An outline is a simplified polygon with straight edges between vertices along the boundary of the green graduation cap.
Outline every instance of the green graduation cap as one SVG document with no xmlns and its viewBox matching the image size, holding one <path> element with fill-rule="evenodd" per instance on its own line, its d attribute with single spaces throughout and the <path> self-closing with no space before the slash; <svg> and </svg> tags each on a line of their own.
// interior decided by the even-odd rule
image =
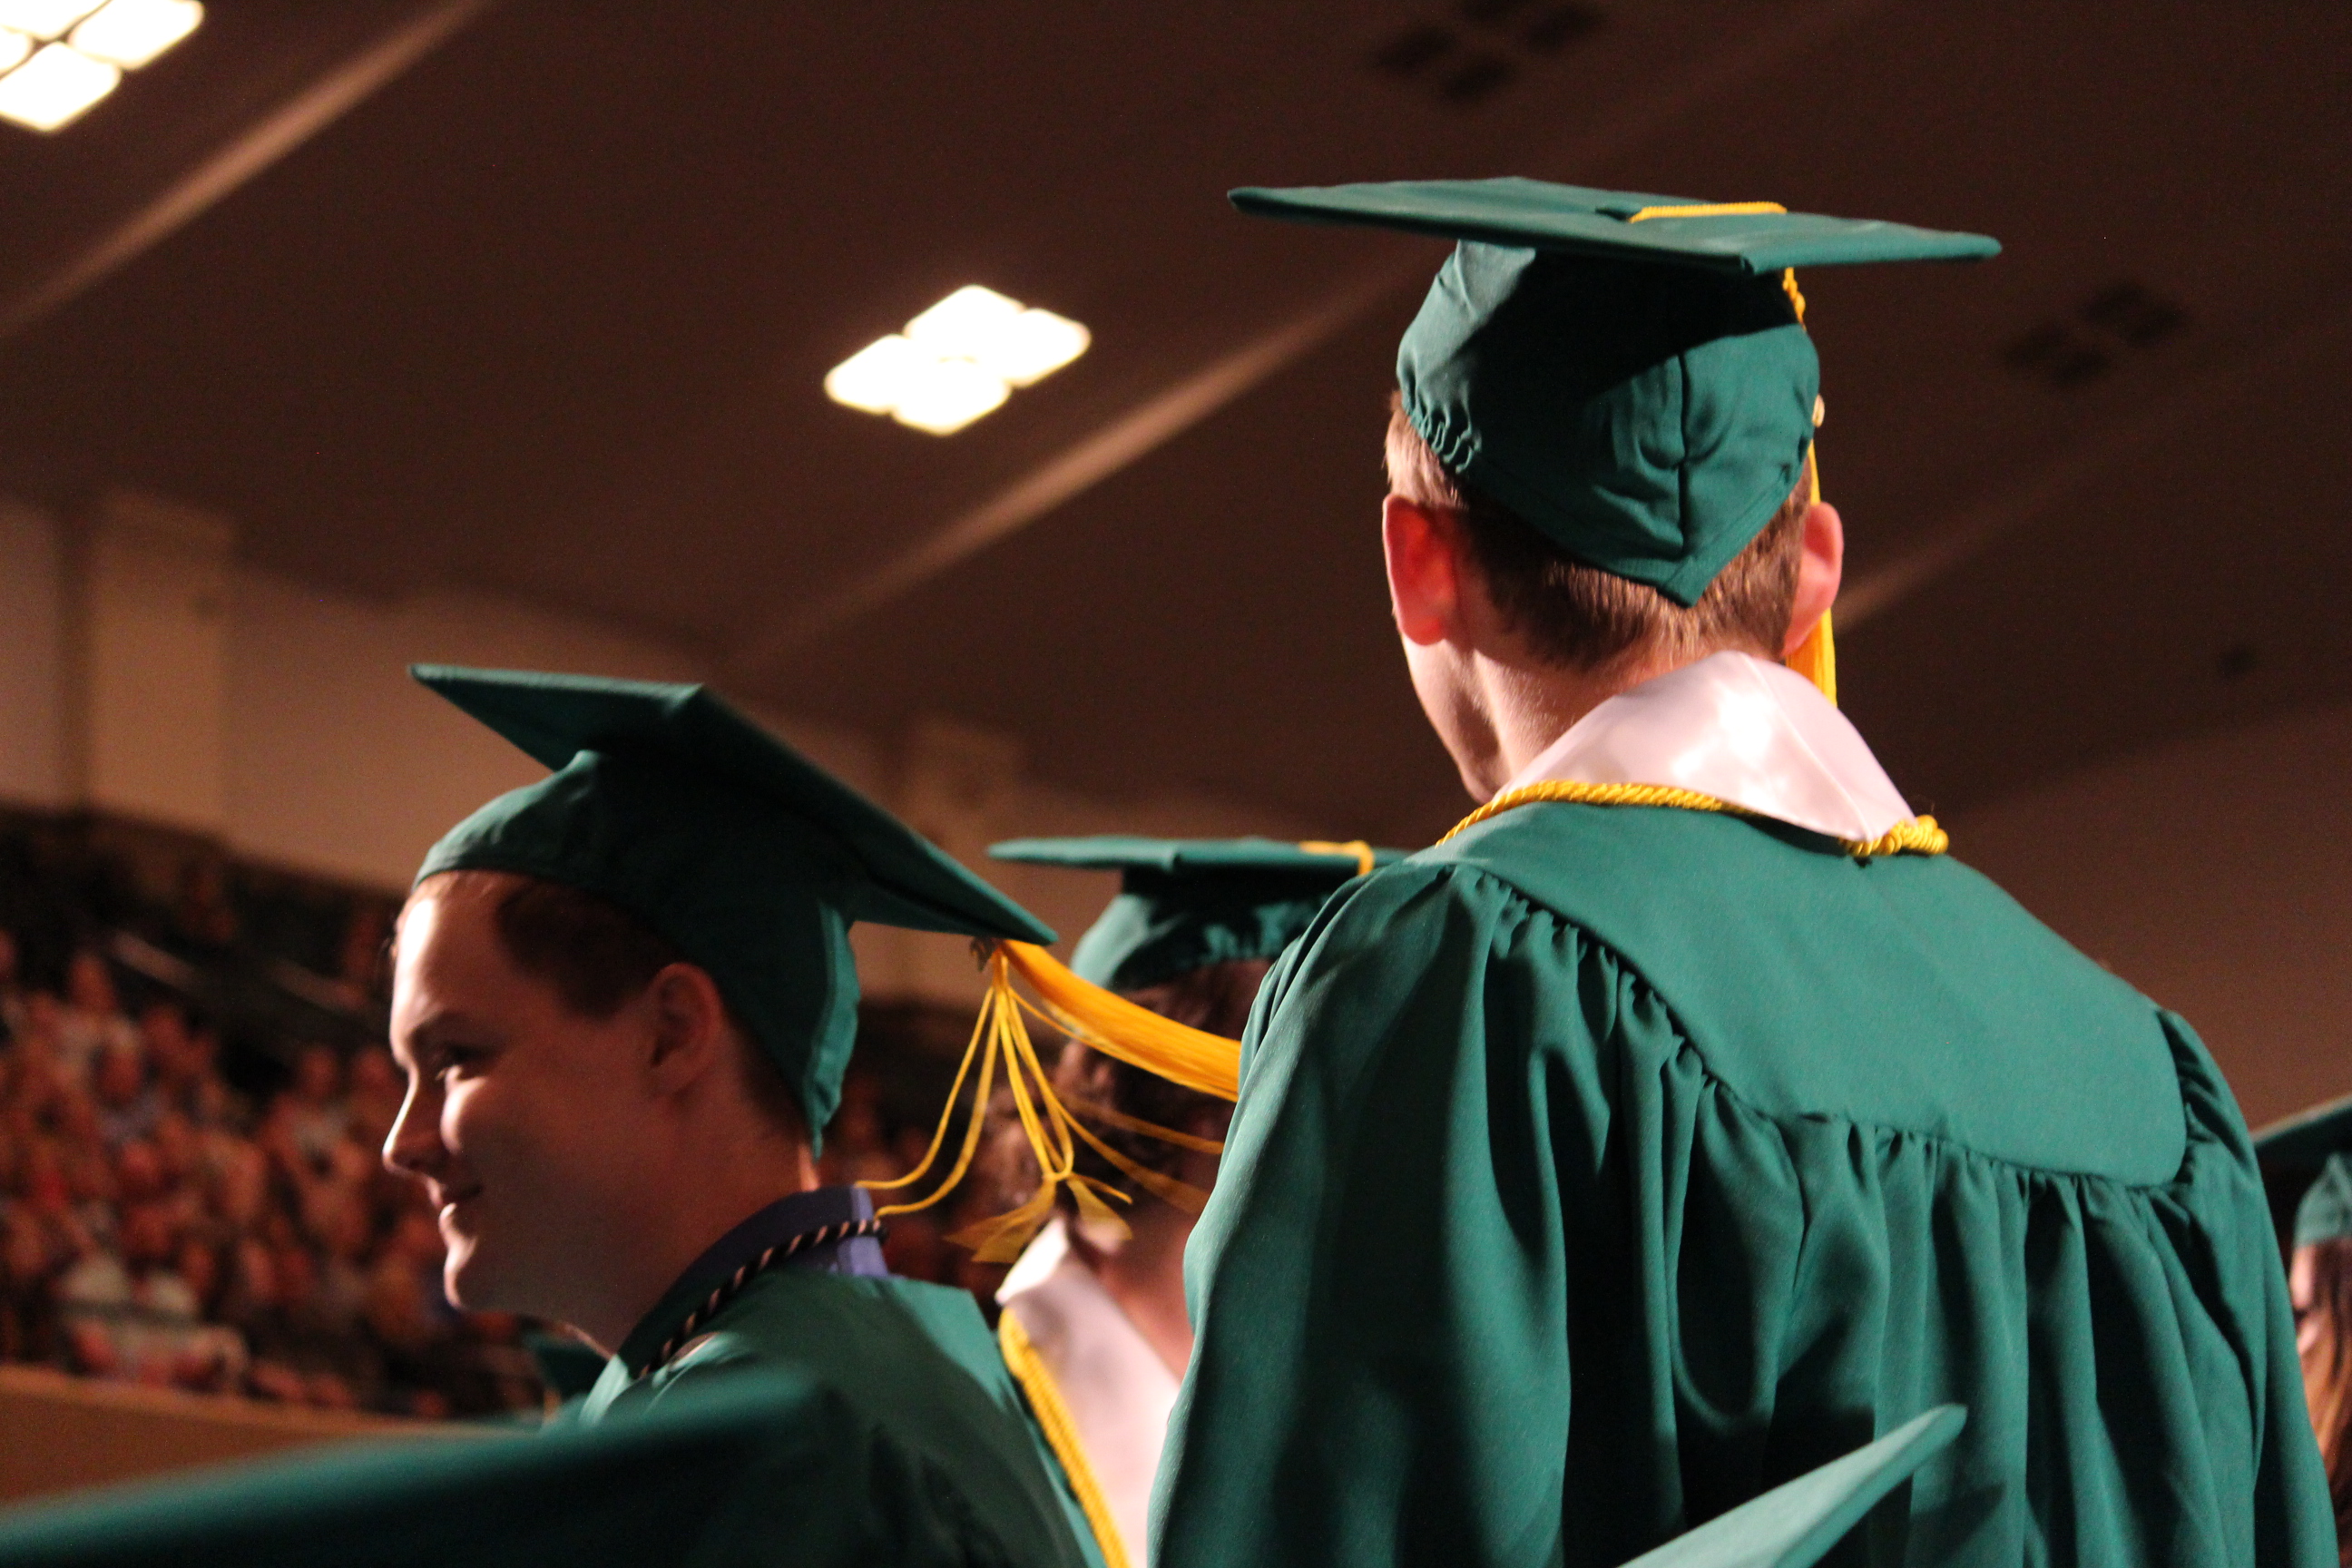
<svg viewBox="0 0 2352 1568">
<path fill-rule="evenodd" d="M 2292 1242 L 2296 1247 L 2352 1237 L 2352 1095 L 2324 1103 L 2266 1126 L 2253 1133 L 2252 1145 L 2270 1179 L 2310 1177 L 2295 1209 Z"/>
<path fill-rule="evenodd" d="M 575 887 L 613 900 L 710 973 L 728 1003 L 797 1092 L 814 1138 L 832 1117 L 854 1041 L 858 985 L 847 932 L 853 921 L 1050 944 L 1055 933 L 887 812 L 821 769 L 703 688 L 562 675 L 417 665 L 411 674 L 552 770 L 551 776 L 492 800 L 448 832 L 426 856 L 416 879 L 459 868 L 511 872 Z"/>
<path fill-rule="evenodd" d="M 2327 1157 L 2316 1179 L 2307 1188 L 2296 1206 L 2292 1244 L 2298 1247 L 2352 1237 L 2352 1157 L 2337 1152 Z"/>
<path fill-rule="evenodd" d="M 1948 1404 L 1929 1410 L 1883 1438 L 1780 1486 L 1632 1561 L 1623 1568 L 1809 1568 L 1838 1543 L 1886 1494 L 1951 1442 L 1965 1424 L 1966 1409 Z"/>
<path fill-rule="evenodd" d="M 1212 963 L 1275 957 L 1307 927 L 1335 890 L 1357 875 L 1402 858 L 1404 852 L 1355 844 L 1289 843 L 1258 837 L 1213 840 L 1177 840 L 1123 836 L 1011 840 L 990 847 L 995 859 L 1121 873 L 1121 889 L 1072 952 L 1070 969 L 1089 983 L 1119 992 L 1156 985 Z"/>
<path fill-rule="evenodd" d="M 2352 1096 L 2344 1096 L 2295 1113 L 2256 1131 L 2251 1135 L 2256 1155 L 2264 1163 L 2289 1167 L 2316 1168 L 2334 1153 L 2352 1152 Z"/>
<path fill-rule="evenodd" d="M 1230 198 L 1243 213 L 1308 222 L 1379 226 L 1457 240 L 1399 349 L 1397 374 L 1406 416 L 1447 468 L 1508 508 L 1572 556 L 1691 605 L 1796 489 L 1812 437 L 1820 375 L 1790 269 L 1802 266 L 1981 258 L 2000 250 L 1989 237 L 1786 211 L 1770 203 L 1722 203 L 1504 178 L 1235 190 Z"/>
</svg>

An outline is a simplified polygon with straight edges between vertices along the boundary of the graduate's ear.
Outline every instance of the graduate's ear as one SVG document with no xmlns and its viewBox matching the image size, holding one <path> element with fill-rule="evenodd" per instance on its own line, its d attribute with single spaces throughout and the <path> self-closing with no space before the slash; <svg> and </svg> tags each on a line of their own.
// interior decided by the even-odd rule
<svg viewBox="0 0 2352 1568">
<path fill-rule="evenodd" d="M 1843 540 L 1842 520 L 1834 506 L 1816 500 L 1809 506 L 1802 519 L 1797 582 L 1789 626 L 1781 651 L 1783 659 L 1795 652 L 1832 606 L 1842 582 Z"/>
<path fill-rule="evenodd" d="M 652 1029 L 646 1066 L 656 1095 L 673 1095 L 703 1078 L 729 1058 L 733 1037 L 724 1001 L 709 973 L 696 964 L 682 962 L 667 964 L 653 977 L 643 1000 Z"/>
<path fill-rule="evenodd" d="M 1391 492 L 1383 502 L 1383 544 L 1392 609 L 1402 637 L 1423 647 L 1453 637 L 1462 626 L 1464 576 L 1461 555 L 1465 542 L 1456 519 Z"/>
</svg>

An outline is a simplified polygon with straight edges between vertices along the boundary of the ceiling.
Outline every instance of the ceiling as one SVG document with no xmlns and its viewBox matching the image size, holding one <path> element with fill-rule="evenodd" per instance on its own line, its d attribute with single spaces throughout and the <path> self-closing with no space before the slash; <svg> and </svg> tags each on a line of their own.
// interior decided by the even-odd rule
<svg viewBox="0 0 2352 1568">
<path fill-rule="evenodd" d="M 2329 63 L 2352 57 L 2352 8 L 2327 3 L 1928 5 L 1845 0 L 1295 0 L 1289 5 L 606 4 L 215 0 L 205 27 L 65 132 L 0 138 L 0 487 L 71 509 L 108 485 L 136 485 L 233 514 L 254 562 L 368 594 L 461 583 L 627 624 L 696 649 L 749 699 L 877 728 L 944 712 L 1019 736 L 1042 773 L 1103 793 L 1194 784 L 1309 814 L 1338 837 L 1423 839 L 1463 804 L 1403 681 L 1378 569 L 1379 440 L 1394 342 L 1443 247 L 1403 238 L 1243 221 L 1221 199 L 1231 184 L 1511 173 L 1979 229 L 2008 246 L 1992 264 L 1807 275 L 1825 372 L 1824 481 L 1848 520 L 1853 601 L 1841 639 L 1846 704 L 1916 805 L 1950 813 L 2112 752 L 2352 693 L 2352 532 L 2342 478 L 2351 458 L 2352 98 Z M 970 280 L 1086 321 L 1094 350 L 961 435 L 939 439 L 831 405 L 818 389 L 829 365 Z M 287 105 L 394 56 L 349 111 L 292 125 Z"/>
</svg>

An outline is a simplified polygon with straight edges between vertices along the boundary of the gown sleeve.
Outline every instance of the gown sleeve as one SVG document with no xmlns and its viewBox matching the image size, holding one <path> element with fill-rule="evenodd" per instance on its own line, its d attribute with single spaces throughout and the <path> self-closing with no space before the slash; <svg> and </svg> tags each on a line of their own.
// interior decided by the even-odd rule
<svg viewBox="0 0 2352 1568">
<path fill-rule="evenodd" d="M 1612 1354 L 1639 1360 L 1664 1337 L 1573 1300 L 1569 1232 L 1619 1209 L 1593 1184 L 1611 1130 L 1610 1077 L 1621 1068 L 1624 1035 L 1669 1027 L 1609 953 L 1490 877 L 1462 869 L 1401 868 L 1371 879 L 1333 905 L 1277 968 L 1254 1017 L 1239 1105 L 1218 1185 L 1188 1254 L 1188 1291 L 1199 1341 L 1171 1426 L 1154 1511 L 1159 1566 L 1557 1563 L 1570 1465 L 1607 1470 L 1608 1455 L 1572 1456 L 1570 1342 L 1612 1343 Z M 1638 1484 L 1607 1533 L 1654 1544 L 1679 1524 L 1678 1499 L 1642 1496 Z M 1573 1312 L 1592 1312 L 1594 1341 L 1567 1331 Z M 1640 1429 L 1612 1439 L 1641 1450 Z"/>
</svg>

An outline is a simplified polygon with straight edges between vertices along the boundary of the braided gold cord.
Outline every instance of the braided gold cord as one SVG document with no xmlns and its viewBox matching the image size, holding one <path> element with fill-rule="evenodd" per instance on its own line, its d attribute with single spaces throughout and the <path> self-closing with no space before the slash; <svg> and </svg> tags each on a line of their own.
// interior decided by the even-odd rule
<svg viewBox="0 0 2352 1568">
<path fill-rule="evenodd" d="M 1669 785 L 1547 781 L 1507 791 L 1470 814 L 1437 841 L 1442 844 L 1490 818 L 1519 806 L 1545 802 L 1656 807 L 1707 812 L 1753 818 L 1761 815 L 1703 793 Z M 1923 816 L 1900 823 L 1885 834 L 1870 840 L 1837 840 L 1848 854 L 1858 859 L 1904 853 L 1939 855 L 1948 852 L 1950 839 L 1931 816 Z"/>
<path fill-rule="evenodd" d="M 1025 1394 L 1039 1427 L 1059 1462 L 1094 1535 L 1107 1568 L 1129 1568 L 1131 1562 L 1107 1499 L 1080 1441 L 1075 1420 L 1055 1380 L 1013 1312 L 1009 1307 L 999 1318 L 998 1341 L 1007 1368 Z"/>
</svg>

